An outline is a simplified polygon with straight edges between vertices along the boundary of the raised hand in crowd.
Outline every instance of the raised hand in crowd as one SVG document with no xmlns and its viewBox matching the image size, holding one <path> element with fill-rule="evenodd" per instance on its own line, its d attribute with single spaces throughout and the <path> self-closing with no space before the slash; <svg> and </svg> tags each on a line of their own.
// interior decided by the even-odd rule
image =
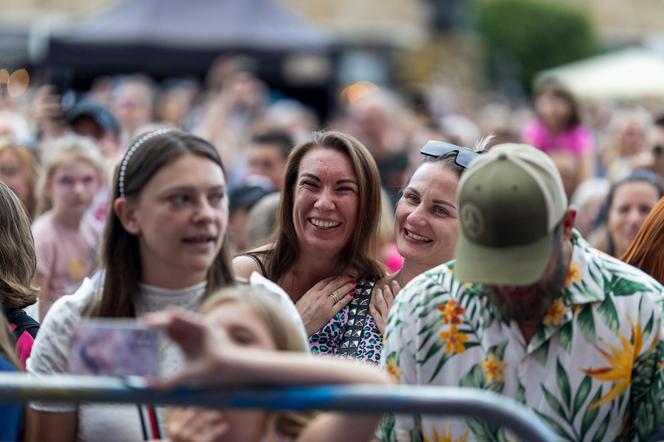
<svg viewBox="0 0 664 442">
<path fill-rule="evenodd" d="M 65 116 L 61 106 L 61 98 L 56 92 L 53 86 L 47 85 L 41 87 L 36 91 L 34 99 L 32 103 L 32 114 L 43 138 L 54 138 L 64 134 L 67 126 Z"/>
</svg>

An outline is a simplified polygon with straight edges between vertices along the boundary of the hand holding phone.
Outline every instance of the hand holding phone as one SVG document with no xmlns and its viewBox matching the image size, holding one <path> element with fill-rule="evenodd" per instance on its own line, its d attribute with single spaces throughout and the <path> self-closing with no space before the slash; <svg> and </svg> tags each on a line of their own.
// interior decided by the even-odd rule
<svg viewBox="0 0 664 442">
<path fill-rule="evenodd" d="M 159 374 L 161 337 L 160 332 L 138 321 L 105 319 L 91 319 L 82 321 L 75 327 L 72 345 L 70 350 L 69 369 L 71 373 L 89 375 L 128 376 L 137 376 L 157 378 Z"/>
</svg>

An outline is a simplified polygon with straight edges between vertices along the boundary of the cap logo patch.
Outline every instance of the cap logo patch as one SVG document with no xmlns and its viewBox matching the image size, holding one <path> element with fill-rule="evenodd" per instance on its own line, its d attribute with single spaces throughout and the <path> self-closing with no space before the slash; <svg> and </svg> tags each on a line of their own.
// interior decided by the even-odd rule
<svg viewBox="0 0 664 442">
<path fill-rule="evenodd" d="M 482 236 L 485 230 L 485 222 L 481 211 L 474 203 L 466 203 L 461 209 L 460 215 L 461 219 L 461 223 L 465 234 L 472 239 L 477 239 Z"/>
</svg>

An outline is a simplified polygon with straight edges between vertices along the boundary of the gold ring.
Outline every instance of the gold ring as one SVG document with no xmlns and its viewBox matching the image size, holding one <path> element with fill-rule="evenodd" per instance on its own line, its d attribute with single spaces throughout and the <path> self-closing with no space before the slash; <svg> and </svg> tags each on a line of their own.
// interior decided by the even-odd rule
<svg viewBox="0 0 664 442">
<path fill-rule="evenodd" d="M 335 290 L 335 292 L 331 293 L 329 296 L 333 301 L 335 304 L 339 301 L 338 297 Z"/>
</svg>

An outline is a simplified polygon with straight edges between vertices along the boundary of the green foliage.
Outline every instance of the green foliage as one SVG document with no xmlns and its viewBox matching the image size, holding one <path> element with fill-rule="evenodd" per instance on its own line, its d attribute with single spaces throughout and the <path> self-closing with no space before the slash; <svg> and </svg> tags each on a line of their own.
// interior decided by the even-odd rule
<svg viewBox="0 0 664 442">
<path fill-rule="evenodd" d="M 515 76 L 528 91 L 535 75 L 542 70 L 591 56 L 597 52 L 597 44 L 593 28 L 586 14 L 574 8 L 558 3 L 545 2 L 540 0 L 477 0 L 477 30 L 486 44 L 490 75 L 495 83 L 505 82 L 506 78 Z"/>
</svg>

